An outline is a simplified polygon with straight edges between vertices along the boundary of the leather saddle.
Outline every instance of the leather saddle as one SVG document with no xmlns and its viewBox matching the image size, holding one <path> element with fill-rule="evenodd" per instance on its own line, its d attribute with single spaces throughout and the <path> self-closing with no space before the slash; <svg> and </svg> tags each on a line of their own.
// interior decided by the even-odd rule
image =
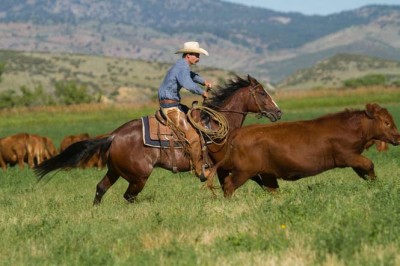
<svg viewBox="0 0 400 266">
<path fill-rule="evenodd" d="M 173 131 L 167 124 L 166 118 L 159 109 L 155 114 L 156 115 L 151 115 L 140 118 L 142 119 L 143 141 L 144 145 L 152 147 L 163 148 L 168 148 L 172 147 L 177 148 L 183 148 L 181 144 L 180 144 L 176 135 Z"/>
</svg>

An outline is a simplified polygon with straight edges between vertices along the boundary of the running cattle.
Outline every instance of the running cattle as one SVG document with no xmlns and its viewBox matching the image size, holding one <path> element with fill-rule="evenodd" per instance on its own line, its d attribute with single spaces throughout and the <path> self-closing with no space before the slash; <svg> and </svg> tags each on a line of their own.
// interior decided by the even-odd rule
<svg viewBox="0 0 400 266">
<path fill-rule="evenodd" d="M 326 115 L 313 120 L 277 123 L 265 125 L 254 125 L 241 128 L 234 131 L 228 141 L 229 148 L 224 158 L 214 166 L 213 173 L 218 170 L 218 177 L 223 189 L 225 198 L 231 196 L 233 192 L 250 178 L 259 175 L 261 184 L 270 191 L 275 191 L 278 187 L 277 179 L 292 180 L 297 180 L 304 177 L 312 176 L 330 169 L 337 168 L 352 167 L 357 174 L 364 179 L 375 179 L 374 165 L 372 161 L 361 155 L 367 143 L 372 140 L 378 140 L 395 145 L 400 143 L 400 134 L 390 113 L 385 108 L 381 108 L 378 104 L 367 104 L 365 110 L 347 110 L 338 113 Z M 208 186 L 212 187 L 212 176 L 209 177 Z"/>
</svg>

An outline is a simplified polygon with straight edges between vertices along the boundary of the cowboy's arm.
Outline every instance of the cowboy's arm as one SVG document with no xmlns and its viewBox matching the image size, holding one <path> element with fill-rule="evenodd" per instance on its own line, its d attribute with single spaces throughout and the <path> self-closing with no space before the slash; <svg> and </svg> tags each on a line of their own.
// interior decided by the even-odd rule
<svg viewBox="0 0 400 266">
<path fill-rule="evenodd" d="M 184 71 L 180 71 L 180 72 L 177 76 L 178 81 L 181 86 L 193 93 L 200 95 L 204 95 L 205 91 L 198 86 L 196 84 L 192 78 L 191 73 L 189 70 L 182 70 Z M 204 81 L 201 77 L 200 77 L 203 82 L 203 83 L 199 83 L 204 85 Z"/>
<path fill-rule="evenodd" d="M 191 75 L 192 80 L 197 83 L 207 87 L 207 88 L 211 88 L 212 86 L 212 84 L 206 80 L 203 79 L 200 75 L 196 73 L 191 71 L 190 73 Z"/>
<path fill-rule="evenodd" d="M 205 80 L 198 74 L 194 72 L 190 71 L 190 75 L 193 81 L 196 83 L 203 85 L 205 85 Z"/>
</svg>

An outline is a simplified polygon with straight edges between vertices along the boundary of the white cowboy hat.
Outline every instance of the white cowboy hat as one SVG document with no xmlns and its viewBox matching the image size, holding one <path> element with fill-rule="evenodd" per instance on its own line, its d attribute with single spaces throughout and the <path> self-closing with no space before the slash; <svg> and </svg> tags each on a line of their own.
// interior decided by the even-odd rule
<svg viewBox="0 0 400 266">
<path fill-rule="evenodd" d="M 200 47 L 198 42 L 185 42 L 184 45 L 184 47 L 176 52 L 176 54 L 181 53 L 199 53 L 203 54 L 207 56 L 209 55 L 207 51 L 204 49 Z"/>
</svg>

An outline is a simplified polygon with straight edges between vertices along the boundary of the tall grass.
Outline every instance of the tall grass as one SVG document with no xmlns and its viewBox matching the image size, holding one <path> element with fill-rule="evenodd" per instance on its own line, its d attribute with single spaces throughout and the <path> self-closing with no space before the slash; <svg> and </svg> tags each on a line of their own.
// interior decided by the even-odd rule
<svg viewBox="0 0 400 266">
<path fill-rule="evenodd" d="M 0 260 L 2 265 L 239 265 L 400 265 L 400 213 L 398 205 L 400 201 L 399 148 L 391 146 L 388 152 L 378 153 L 372 148 L 364 153 L 374 161 L 378 179 L 372 182 L 362 180 L 350 169 L 335 169 L 316 176 L 293 182 L 279 181 L 280 192 L 276 194 L 266 193 L 252 181 L 239 188 L 231 200 L 224 199 L 220 191 L 215 198 L 192 173 L 173 174 L 163 169 L 155 169 L 136 203 L 129 204 L 122 198 L 128 183 L 121 178 L 107 193 L 99 207 L 92 207 L 96 184 L 107 170 L 81 169 L 58 172 L 38 184 L 32 170 L 13 167 L 0 173 Z M 18 112 L 1 113 L 0 136 L 21 130 L 44 134 L 50 134 L 59 141 L 65 134 L 77 131 L 99 134 L 112 130 L 128 120 L 153 111 L 149 108 L 141 111 L 121 108 L 88 109 L 79 110 L 38 110 L 34 113 Z M 330 111 L 343 110 L 343 106 L 308 108 L 289 108 L 283 110 L 287 120 L 308 119 Z M 397 124 L 400 124 L 400 104 L 381 103 L 394 114 Z M 256 121 L 252 115 L 246 122 L 252 123 Z M 363 108 L 358 105 L 349 107 Z"/>
</svg>

